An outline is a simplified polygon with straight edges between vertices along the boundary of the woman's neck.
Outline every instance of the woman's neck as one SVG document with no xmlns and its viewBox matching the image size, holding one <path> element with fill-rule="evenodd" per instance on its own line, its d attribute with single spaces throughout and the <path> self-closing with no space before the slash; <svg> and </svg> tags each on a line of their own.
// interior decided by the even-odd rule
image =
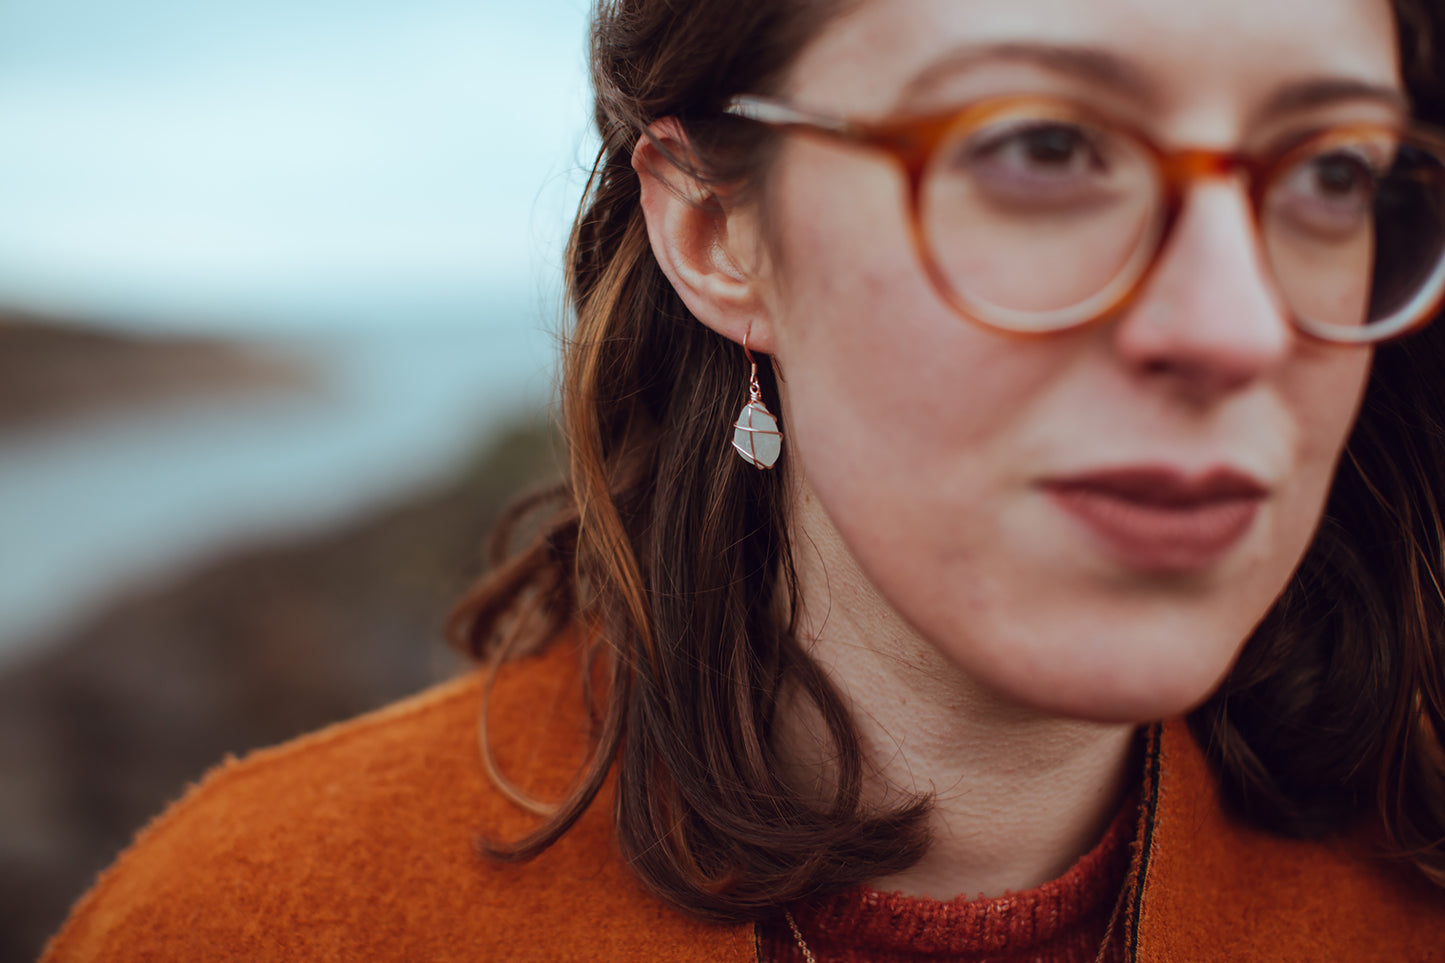
<svg viewBox="0 0 1445 963">
<path fill-rule="evenodd" d="M 1061 719 L 1010 704 L 975 683 L 967 674 L 909 627 L 872 589 L 829 525 L 805 524 L 797 565 L 801 606 L 798 638 L 848 701 L 869 772 L 868 800 L 880 806 L 897 805 L 900 792 L 933 796 L 929 827 L 933 844 L 921 862 L 903 872 L 872 882 L 877 889 L 935 898 L 994 896 L 1031 889 L 1061 875 L 1102 837 L 1135 774 L 1131 765 L 1134 726 Z M 790 699 L 781 706 L 783 747 L 798 786 L 823 785 L 832 748 L 821 741 L 812 708 Z"/>
</svg>

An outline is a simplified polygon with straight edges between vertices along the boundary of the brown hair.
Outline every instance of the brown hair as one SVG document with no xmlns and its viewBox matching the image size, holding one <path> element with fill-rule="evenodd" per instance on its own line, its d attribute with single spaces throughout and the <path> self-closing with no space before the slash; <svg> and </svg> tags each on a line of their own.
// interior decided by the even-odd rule
<svg viewBox="0 0 1445 963">
<path fill-rule="evenodd" d="M 563 358 L 561 416 L 569 457 L 565 483 L 515 505 L 494 541 L 498 564 L 458 605 L 450 626 L 457 644 L 494 663 L 547 646 L 571 627 L 578 627 L 596 728 L 594 750 L 570 793 L 527 838 L 491 848 L 500 859 L 531 859 L 570 829 L 616 768 L 615 825 L 623 855 L 647 887 L 689 913 L 717 920 L 751 920 L 800 897 L 900 871 L 925 852 L 927 799 L 879 812 L 861 799 L 865 761 L 840 694 L 793 638 L 795 587 L 784 511 L 786 454 L 777 472 L 757 472 L 728 449 L 729 425 L 746 397 L 743 353 L 691 317 L 652 257 L 630 157 L 647 124 L 669 115 L 682 121 L 705 179 L 756 184 L 769 158 L 770 137 L 719 114 L 730 95 L 774 90 L 801 47 L 840 6 L 840 0 L 601 1 L 593 17 L 592 64 L 601 147 L 568 248 L 568 296 L 575 319 Z M 1230 799 L 1248 818 L 1286 834 L 1324 834 L 1373 811 L 1395 851 L 1445 886 L 1445 764 L 1436 733 L 1445 732 L 1445 600 L 1440 587 L 1445 538 L 1436 487 L 1445 473 L 1445 324 L 1378 350 L 1364 404 L 1318 534 L 1296 578 L 1255 633 L 1225 684 L 1191 718 Z M 816 705 L 838 760 L 832 800 L 821 807 L 782 781 L 773 723 L 784 689 Z M 1445 121 L 1445 99 L 1431 67 L 1443 20 L 1421 0 L 1395 0 L 1410 91 L 1425 118 Z M 510 551 L 529 519 L 541 528 L 521 551 Z"/>
</svg>

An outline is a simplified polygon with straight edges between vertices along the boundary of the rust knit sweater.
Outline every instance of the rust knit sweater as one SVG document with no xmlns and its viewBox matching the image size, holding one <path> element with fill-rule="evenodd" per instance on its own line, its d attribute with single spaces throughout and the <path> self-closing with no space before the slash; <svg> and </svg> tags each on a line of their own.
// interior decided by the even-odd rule
<svg viewBox="0 0 1445 963">
<path fill-rule="evenodd" d="M 714 926 L 691 920 L 644 892 L 618 855 L 611 835 L 610 798 L 601 798 L 560 842 L 529 864 L 501 867 L 477 855 L 479 832 L 515 837 L 533 822 L 497 791 L 483 772 L 477 738 L 482 685 L 473 675 L 361 719 L 222 765 L 151 825 L 81 901 L 46 951 L 45 963 L 197 960 L 212 963 L 287 961 L 671 961 L 750 963 L 759 959 L 760 941 L 754 925 Z M 1398 867 L 1382 864 L 1358 839 L 1306 842 L 1284 840 L 1231 822 L 1222 812 L 1208 767 L 1183 725 L 1171 722 L 1149 744 L 1127 900 L 1121 916 L 1123 959 L 1154 963 L 1206 960 L 1445 960 L 1445 893 Z M 576 658 L 561 650 L 507 669 L 494 694 L 491 722 L 501 768 L 534 794 L 554 797 L 567 787 L 585 745 Z"/>
<path fill-rule="evenodd" d="M 1138 805 L 1137 797 L 1131 796 L 1114 820 L 1101 842 L 1060 878 L 1035 889 L 996 898 L 941 901 L 880 892 L 868 886 L 854 888 L 811 905 L 793 907 L 794 918 L 811 951 L 821 963 L 925 963 L 945 959 L 953 963 L 1096 963 L 1128 873 Z M 760 927 L 763 960 L 773 963 L 806 963 L 791 929 L 781 917 Z M 1122 958 L 1117 924 L 1103 959 L 1112 963 Z"/>
</svg>

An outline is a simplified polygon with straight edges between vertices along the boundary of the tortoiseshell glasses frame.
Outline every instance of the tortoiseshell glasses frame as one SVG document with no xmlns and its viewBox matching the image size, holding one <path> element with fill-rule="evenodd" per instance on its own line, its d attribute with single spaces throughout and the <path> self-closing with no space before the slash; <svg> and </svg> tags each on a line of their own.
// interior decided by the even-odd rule
<svg viewBox="0 0 1445 963">
<path fill-rule="evenodd" d="M 1194 183 L 1209 179 L 1237 179 L 1251 203 L 1256 233 L 1267 247 L 1261 223 L 1271 193 L 1281 181 L 1321 156 L 1353 158 L 1358 145 L 1386 145 L 1376 170 L 1365 171 L 1372 190 L 1380 177 L 1407 183 L 1425 202 L 1410 201 L 1412 226 L 1403 254 L 1395 242 L 1388 256 L 1410 260 L 1385 263 L 1378 255 L 1382 243 L 1379 205 L 1370 208 L 1365 237 L 1371 277 L 1362 281 L 1363 288 L 1381 289 L 1381 269 L 1403 275 L 1401 303 L 1352 324 L 1327 323 L 1302 315 L 1281 292 L 1282 309 L 1299 331 L 1322 341 L 1349 344 L 1376 343 L 1404 335 L 1428 323 L 1445 299 L 1445 135 L 1422 125 L 1350 124 L 1308 132 L 1276 151 L 1262 155 L 1196 148 L 1165 149 L 1134 127 L 1066 99 L 1025 95 L 987 99 L 949 111 L 877 121 L 847 119 L 801 109 L 784 100 L 743 94 L 729 101 L 725 113 L 782 130 L 807 133 L 880 151 L 892 158 L 906 178 L 912 244 L 929 280 L 940 296 L 966 320 L 1014 334 L 1041 334 L 1069 329 L 1120 313 L 1149 280 Z M 1076 303 L 1023 310 L 992 304 L 963 290 L 946 269 L 926 229 L 927 180 L 945 146 L 965 143 L 972 133 L 1018 117 L 1050 123 L 1083 124 L 1117 138 L 1148 171 L 1148 219 L 1140 222 L 1137 239 L 1108 282 Z M 1398 161 L 1405 151 L 1422 163 L 1401 174 Z M 1277 294 L 1280 286 L 1278 265 L 1270 265 Z"/>
</svg>

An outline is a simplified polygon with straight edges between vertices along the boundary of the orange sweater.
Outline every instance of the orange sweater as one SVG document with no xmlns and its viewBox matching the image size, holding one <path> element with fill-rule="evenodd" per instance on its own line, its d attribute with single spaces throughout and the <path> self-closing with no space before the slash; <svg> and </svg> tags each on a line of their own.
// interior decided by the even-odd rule
<svg viewBox="0 0 1445 963">
<path fill-rule="evenodd" d="M 995 896 L 944 900 L 882 892 L 864 884 L 790 907 L 794 922 L 815 957 L 828 963 L 1041 963 L 1118 963 L 1124 959 L 1122 931 L 1109 929 L 1128 873 L 1139 803 L 1131 793 L 1098 844 L 1060 877 L 1032 889 Z M 770 963 L 807 963 L 807 958 L 786 919 L 780 916 L 760 924 L 761 959 Z"/>
<path fill-rule="evenodd" d="M 514 837 L 532 822 L 492 787 L 480 766 L 477 725 L 482 685 L 475 674 L 355 721 L 222 765 L 147 828 L 79 904 L 45 953 L 44 963 L 90 960 L 319 961 L 754 961 L 758 955 L 754 926 L 712 926 L 690 920 L 641 891 L 611 845 L 608 800 L 601 800 L 563 840 L 535 861 L 521 866 L 492 865 L 477 854 L 478 832 Z M 1207 766 L 1182 723 L 1169 723 L 1153 748 L 1141 806 L 1136 870 L 1143 882 L 1125 917 L 1128 950 L 1138 961 L 1255 960 L 1445 960 L 1445 893 L 1371 859 L 1358 842 L 1291 842 L 1234 824 L 1222 814 Z M 494 694 L 491 721 L 501 769 L 541 796 L 565 789 L 584 745 L 575 660 L 562 650 L 507 669 Z"/>
</svg>

